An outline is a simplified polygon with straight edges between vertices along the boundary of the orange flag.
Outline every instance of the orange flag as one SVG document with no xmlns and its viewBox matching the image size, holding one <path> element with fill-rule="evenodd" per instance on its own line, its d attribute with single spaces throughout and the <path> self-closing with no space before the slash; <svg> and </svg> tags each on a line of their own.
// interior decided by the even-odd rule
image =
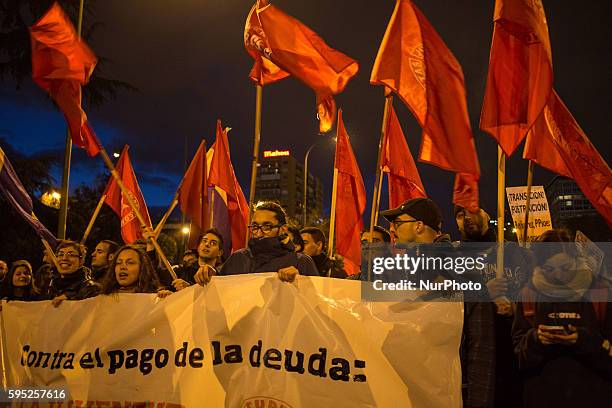
<svg viewBox="0 0 612 408">
<path fill-rule="evenodd" d="M 32 73 L 34 81 L 42 88 L 46 90 L 62 111 L 67 121 L 73 143 L 78 146 L 85 149 L 90 156 L 96 156 L 100 150 L 100 143 L 89 123 L 86 115 L 81 106 L 81 86 L 87 84 L 98 60 L 86 43 L 79 38 L 69 18 L 56 1 L 47 12 L 30 29 L 32 56 Z"/>
<path fill-rule="evenodd" d="M 358 63 L 353 59 L 330 47 L 313 31 L 297 20 L 270 4 L 265 0 L 258 0 L 249 13 L 245 26 L 244 41 L 246 49 L 255 61 L 250 78 L 260 85 L 265 85 L 292 75 L 314 90 L 317 100 L 317 113 L 320 123 L 320 132 L 324 133 L 331 130 L 336 112 L 336 107 L 333 96 L 343 91 L 347 83 L 358 71 Z"/>
<path fill-rule="evenodd" d="M 228 140 L 227 135 L 227 130 L 222 130 L 221 121 L 217 119 L 216 136 L 216 140 L 213 146 L 214 151 L 210 167 L 208 185 L 222 189 L 227 195 L 227 204 L 231 229 L 232 252 L 246 247 L 246 237 L 249 214 L 249 209 L 247 201 L 239 184 L 236 178 L 231 160 Z"/>
<path fill-rule="evenodd" d="M 526 136 L 529 130 L 539 116 L 551 95 L 553 80 L 551 49 L 545 14 L 541 0 L 497 0 L 495 5 L 494 26 L 487 83 L 480 122 L 480 128 L 495 138 L 507 156 L 511 155 Z"/>
<path fill-rule="evenodd" d="M 121 231 L 122 237 L 125 243 L 130 244 L 142 237 L 142 229 L 137 217 L 130 206 L 127 198 L 123 196 L 119 187 L 115 179 L 111 176 L 104 193 L 106 196 L 105 203 L 111 207 L 116 214 L 120 217 L 121 223 Z M 126 145 L 123 149 L 119 159 L 115 167 L 120 178 L 134 200 L 138 205 L 139 211 L 144 218 L 148 226 L 151 227 L 151 223 L 147 207 L 135 176 L 128 152 L 130 146 Z"/>
<path fill-rule="evenodd" d="M 542 166 L 561 175 L 574 179 L 579 187 L 591 203 L 606 220 L 608 225 L 612 227 L 612 173 L 608 165 L 586 136 L 558 95 L 554 91 L 542 114 L 535 123 L 528 136 L 523 157 L 529 159 Z"/>
<path fill-rule="evenodd" d="M 182 212 L 190 218 L 191 222 L 191 227 L 189 239 L 189 247 L 194 248 L 199 244 L 198 240 L 200 233 L 209 227 L 208 185 L 207 176 L 207 166 L 205 141 L 202 141 L 178 189 L 178 199 L 180 206 Z"/>
<path fill-rule="evenodd" d="M 370 79 L 372 84 L 386 86 L 396 93 L 411 110 L 423 129 L 422 140 L 419 160 L 453 172 L 471 174 L 474 180 L 479 180 L 480 171 L 467 111 L 463 73 L 460 65 L 429 22 L 416 6 L 410 0 L 397 0 L 396 5 L 379 50 Z M 454 202 L 461 205 L 463 201 L 455 195 Z"/>
<path fill-rule="evenodd" d="M 342 111 L 338 110 L 338 116 L 335 161 L 334 165 L 338 172 L 336 199 L 336 224 L 335 228 L 336 234 L 335 244 L 336 252 L 344 257 L 344 266 L 348 276 L 360 272 L 361 254 L 360 234 L 363 229 L 363 221 L 362 216 L 366 206 L 366 193 L 363 180 L 346 131 L 342 119 Z"/>
<path fill-rule="evenodd" d="M 386 132 L 386 142 L 383 150 L 382 169 L 388 176 L 389 202 L 389 207 L 393 208 L 397 207 L 407 200 L 414 198 L 427 197 L 413 158 L 408 146 L 395 111 L 391 105 L 390 115 Z"/>
</svg>

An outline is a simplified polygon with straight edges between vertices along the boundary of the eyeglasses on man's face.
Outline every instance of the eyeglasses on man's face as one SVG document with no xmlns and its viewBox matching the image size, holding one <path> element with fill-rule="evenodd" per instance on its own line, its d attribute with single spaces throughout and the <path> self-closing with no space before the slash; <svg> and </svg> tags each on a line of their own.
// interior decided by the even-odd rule
<svg viewBox="0 0 612 408">
<path fill-rule="evenodd" d="M 259 231 L 264 234 L 266 234 L 270 233 L 273 229 L 280 228 L 282 225 L 277 224 L 265 223 L 261 225 L 254 223 L 248 226 L 250 232 L 254 234 L 255 233 Z"/>
<path fill-rule="evenodd" d="M 402 225 L 406 223 L 411 223 L 420 221 L 418 220 L 400 220 L 396 218 L 396 219 L 393 220 L 392 223 L 395 229 L 397 229 Z"/>
</svg>

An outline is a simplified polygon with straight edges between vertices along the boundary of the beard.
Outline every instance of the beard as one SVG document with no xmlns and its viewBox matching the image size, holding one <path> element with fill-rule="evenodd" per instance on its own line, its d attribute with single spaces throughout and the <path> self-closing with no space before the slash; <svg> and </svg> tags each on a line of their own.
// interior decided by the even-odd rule
<svg viewBox="0 0 612 408">
<path fill-rule="evenodd" d="M 480 238 L 482 235 L 482 230 L 479 224 L 477 224 L 473 222 L 469 222 L 464 224 L 463 229 L 460 231 L 463 239 L 466 240 L 464 239 L 472 240 Z"/>
</svg>

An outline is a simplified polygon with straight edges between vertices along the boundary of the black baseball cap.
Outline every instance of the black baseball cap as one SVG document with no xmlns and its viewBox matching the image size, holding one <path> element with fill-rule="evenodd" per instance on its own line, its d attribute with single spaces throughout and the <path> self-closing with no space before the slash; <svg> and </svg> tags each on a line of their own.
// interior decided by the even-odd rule
<svg viewBox="0 0 612 408">
<path fill-rule="evenodd" d="M 417 198 L 406 201 L 398 207 L 380 212 L 381 215 L 391 222 L 397 217 L 402 214 L 407 214 L 428 226 L 436 231 L 440 231 L 440 227 L 442 220 L 442 216 L 438 207 L 431 199 L 425 198 Z"/>
</svg>

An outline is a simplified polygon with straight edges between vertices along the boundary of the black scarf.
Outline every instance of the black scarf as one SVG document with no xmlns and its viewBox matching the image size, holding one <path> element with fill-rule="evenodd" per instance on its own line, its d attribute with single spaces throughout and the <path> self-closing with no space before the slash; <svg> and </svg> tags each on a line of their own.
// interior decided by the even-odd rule
<svg viewBox="0 0 612 408">
<path fill-rule="evenodd" d="M 63 291 L 67 289 L 78 285 L 82 282 L 90 280 L 91 272 L 87 267 L 81 267 L 73 273 L 69 274 L 62 275 L 54 271 L 53 278 L 53 285 L 55 290 Z"/>
<path fill-rule="evenodd" d="M 267 264 L 272 260 L 294 252 L 294 247 L 291 241 L 287 243 L 282 243 L 283 236 L 273 237 L 254 239 L 250 239 L 248 245 L 253 257 L 253 264 L 251 268 L 252 271 L 258 271 L 263 266 Z"/>
</svg>

